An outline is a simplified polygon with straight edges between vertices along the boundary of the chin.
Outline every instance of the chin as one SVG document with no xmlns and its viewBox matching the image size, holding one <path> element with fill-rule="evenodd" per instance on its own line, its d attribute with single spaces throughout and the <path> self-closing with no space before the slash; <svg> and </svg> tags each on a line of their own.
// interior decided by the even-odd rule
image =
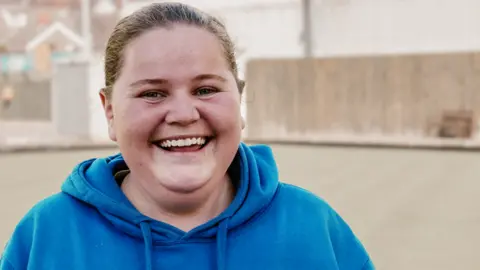
<svg viewBox="0 0 480 270">
<path fill-rule="evenodd" d="M 153 173 L 156 182 L 168 190 L 175 193 L 192 193 L 203 188 L 205 186 L 210 182 L 214 175 L 213 170 L 214 172 L 215 167 L 212 161 L 210 164 L 184 164 L 180 165 L 176 164 L 160 166 L 156 167 Z"/>
</svg>

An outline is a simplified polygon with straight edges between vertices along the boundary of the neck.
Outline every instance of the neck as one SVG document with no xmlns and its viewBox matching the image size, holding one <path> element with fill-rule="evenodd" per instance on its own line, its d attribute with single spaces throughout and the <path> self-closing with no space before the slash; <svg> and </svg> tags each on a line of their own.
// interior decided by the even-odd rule
<svg viewBox="0 0 480 270">
<path fill-rule="evenodd" d="M 171 192 L 164 189 L 154 191 L 141 185 L 142 181 L 138 181 L 129 173 L 123 182 L 121 187 L 126 196 L 137 209 L 141 213 L 156 220 L 164 222 L 184 231 L 189 231 L 194 228 L 207 222 L 222 213 L 229 205 L 233 199 L 234 195 L 234 188 L 232 183 L 227 174 L 218 181 L 212 181 L 204 187 L 190 194 L 180 194 Z"/>
</svg>

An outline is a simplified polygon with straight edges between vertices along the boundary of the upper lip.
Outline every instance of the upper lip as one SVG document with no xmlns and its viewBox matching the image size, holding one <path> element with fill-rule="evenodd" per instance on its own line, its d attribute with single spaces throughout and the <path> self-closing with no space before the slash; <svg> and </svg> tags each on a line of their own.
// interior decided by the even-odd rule
<svg viewBox="0 0 480 270">
<path fill-rule="evenodd" d="M 195 134 L 197 135 L 190 135 L 172 136 L 153 140 L 153 142 L 160 142 L 168 140 L 176 140 L 192 138 L 196 138 L 211 137 L 211 135 L 201 135 Z"/>
</svg>

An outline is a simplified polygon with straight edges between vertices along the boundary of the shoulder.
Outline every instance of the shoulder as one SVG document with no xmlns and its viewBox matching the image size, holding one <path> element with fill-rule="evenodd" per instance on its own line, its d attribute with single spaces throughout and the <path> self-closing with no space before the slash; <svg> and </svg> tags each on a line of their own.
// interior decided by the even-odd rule
<svg viewBox="0 0 480 270">
<path fill-rule="evenodd" d="M 74 224 L 83 219 L 92 215 L 95 209 L 83 202 L 63 192 L 59 192 L 37 202 L 23 217 L 18 223 L 14 229 L 14 233 L 12 238 L 19 237 L 38 237 L 36 236 L 47 237 L 52 236 L 60 230 L 70 230 Z"/>
<path fill-rule="evenodd" d="M 61 192 L 50 196 L 36 203 L 26 214 L 20 222 L 20 224 L 34 220 L 35 220 L 38 225 L 38 222 L 45 222 L 53 218 L 56 221 L 83 210 L 80 209 L 87 207 L 83 203 L 67 194 Z"/>
<path fill-rule="evenodd" d="M 305 226 L 318 228 L 322 226 L 332 235 L 344 233 L 348 234 L 352 233 L 352 231 L 344 219 L 325 199 L 303 188 L 294 185 L 282 183 L 277 197 L 276 207 L 282 208 L 287 213 L 298 221 L 305 221 L 306 225 Z"/>
<path fill-rule="evenodd" d="M 70 196 L 64 193 L 57 193 L 46 198 L 36 203 L 21 219 L 14 228 L 13 233 L 9 239 L 2 255 L 2 260 L 7 261 L 11 264 L 17 266 L 21 266 L 29 256 L 30 251 L 31 251 L 36 240 L 40 238 L 45 240 L 58 238 L 58 232 L 71 230 L 72 224 L 76 222 L 76 217 L 86 211 L 90 211 L 87 206 Z"/>
<path fill-rule="evenodd" d="M 330 204 L 326 200 L 310 191 L 295 185 L 283 183 L 280 183 L 278 198 L 282 204 L 284 203 L 294 208 L 300 207 L 307 210 L 312 214 L 327 215 L 327 216 L 333 213 L 334 211 Z"/>
<path fill-rule="evenodd" d="M 289 184 L 281 183 L 279 191 L 277 195 L 276 209 L 277 215 L 280 211 L 286 215 L 285 220 L 294 220 L 295 222 L 290 222 L 289 229 L 308 236 L 309 241 L 314 241 L 316 246 L 320 245 L 327 240 L 337 260 L 340 269 L 361 269 L 362 265 L 370 265 L 369 256 L 363 245 L 352 229 L 345 220 L 326 200 L 307 190 L 297 186 Z M 374 269 L 366 266 L 364 269 Z"/>
<path fill-rule="evenodd" d="M 69 221 L 75 216 L 81 215 L 82 212 L 89 211 L 87 206 L 83 203 L 67 194 L 61 192 L 50 196 L 38 202 L 23 216 L 14 229 L 14 233 L 12 238 L 17 237 L 25 237 L 30 236 L 31 238 L 33 232 L 47 228 L 52 232 L 51 228 L 62 226 L 62 224 L 68 225 Z"/>
<path fill-rule="evenodd" d="M 295 224 L 290 225 L 298 229 L 305 230 L 317 231 L 322 227 L 322 231 L 328 234 L 338 234 L 339 230 L 350 230 L 350 228 L 336 210 L 323 198 L 306 189 L 290 184 L 280 183 L 279 188 L 274 201 L 271 206 L 271 209 L 275 216 L 281 215 L 288 220 L 296 220 Z M 323 235 L 319 237 L 324 237 Z"/>
</svg>

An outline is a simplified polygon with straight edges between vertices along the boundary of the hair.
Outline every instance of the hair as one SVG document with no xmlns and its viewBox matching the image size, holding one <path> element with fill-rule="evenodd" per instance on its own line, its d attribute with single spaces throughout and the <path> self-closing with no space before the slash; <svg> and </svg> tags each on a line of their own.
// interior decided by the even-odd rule
<svg viewBox="0 0 480 270">
<path fill-rule="evenodd" d="M 105 87 L 103 90 L 107 98 L 110 98 L 112 93 L 114 84 L 120 75 L 124 60 L 123 56 L 125 48 L 130 42 L 145 32 L 155 28 L 168 28 L 178 24 L 185 24 L 199 27 L 206 30 L 215 35 L 221 44 L 225 58 L 236 80 L 238 89 L 241 95 L 244 87 L 244 81 L 239 79 L 235 51 L 235 46 L 224 25 L 217 18 L 188 5 L 179 3 L 164 3 L 151 4 L 138 10 L 130 15 L 125 17 L 118 22 L 108 40 L 105 52 L 105 62 L 104 66 L 105 72 Z"/>
</svg>

